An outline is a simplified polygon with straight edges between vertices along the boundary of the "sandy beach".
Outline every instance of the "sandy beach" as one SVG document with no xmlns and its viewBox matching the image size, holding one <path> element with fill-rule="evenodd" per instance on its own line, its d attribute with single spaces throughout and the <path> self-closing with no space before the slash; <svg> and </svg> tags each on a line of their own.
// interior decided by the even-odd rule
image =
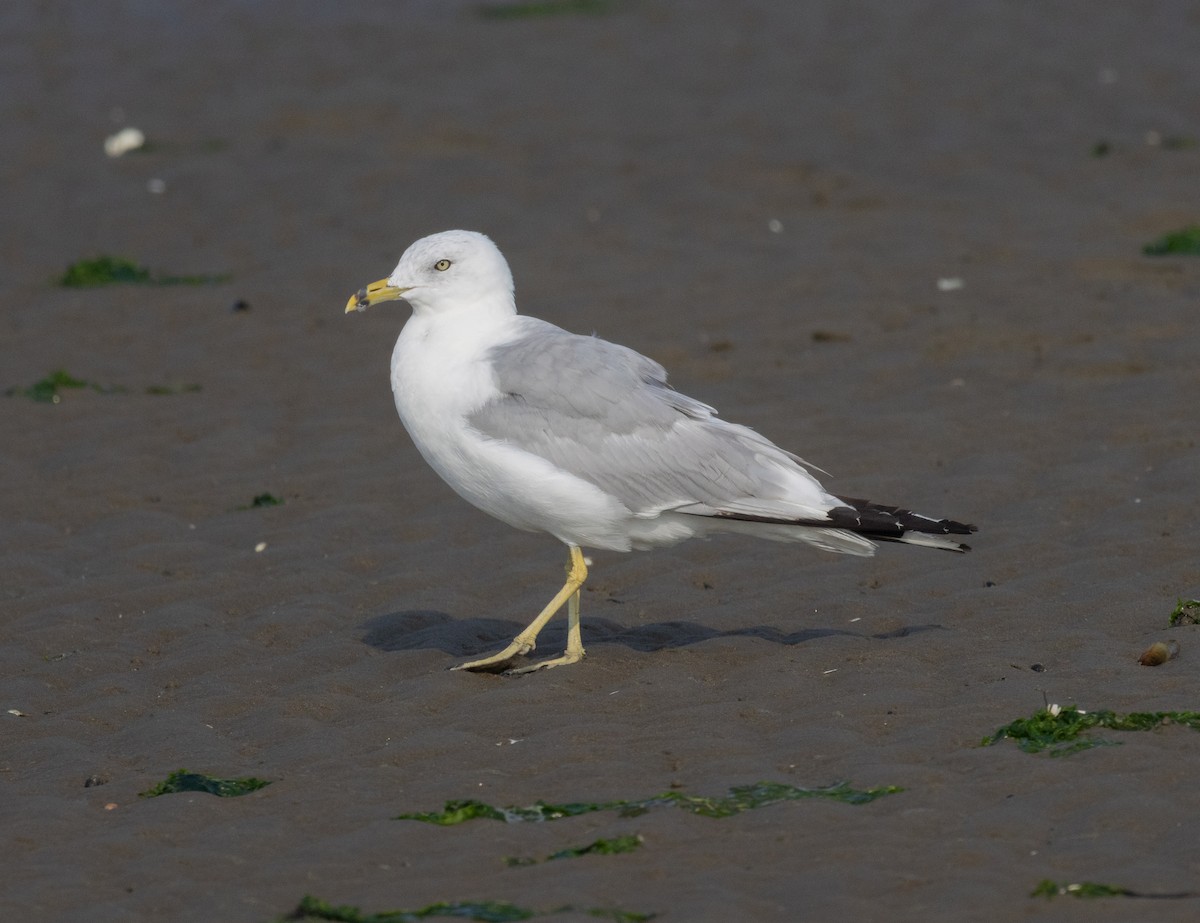
<svg viewBox="0 0 1200 923">
<path fill-rule="evenodd" d="M 1120 713 L 1200 710 L 1197 627 L 1167 624 L 1177 600 L 1199 597 L 1200 257 L 1143 254 L 1161 236 L 1200 223 L 1200 10 L 1187 2 L 1097 3 L 448 2 L 133 4 L 8 3 L 0 12 L 0 164 L 7 219 L 0 227 L 0 473 L 6 485 L 0 535 L 0 899 L 6 921 L 269 921 L 290 915 L 305 895 L 372 914 L 456 901 L 505 902 L 565 921 L 619 911 L 673 921 L 1195 920 L 1200 898 L 1031 896 L 1040 882 L 1097 882 L 1149 896 L 1200 892 L 1200 733 L 1177 724 L 1145 732 L 1089 731 L 1116 744 L 1053 758 L 982 738 L 1051 704 Z M 830 490 L 978 524 L 967 556 L 893 545 L 866 559 L 729 536 L 641 554 L 596 553 L 583 600 L 584 663 L 517 678 L 448 672 L 450 665 L 504 646 L 560 586 L 564 553 L 552 537 L 515 531 L 463 503 L 423 462 L 398 421 L 387 381 L 392 343 L 409 313 L 402 302 L 344 317 L 347 296 L 388 273 L 411 240 L 452 227 L 487 232 L 509 258 L 522 312 L 627 345 L 665 364 L 674 386 L 823 468 Z M 524 824 L 478 819 L 450 827 L 395 818 L 471 798 L 499 807 L 646 799 L 665 792 L 717 798 L 754 783 L 902 789 L 863 804 L 795 799 L 714 818 L 666 804 Z M 183 767 L 221 779 L 256 777 L 272 784 L 241 797 L 141 794 Z M 62 287 L 67 267 L 108 254 L 149 270 L 144 283 Z M 636 834 L 633 852 L 545 861 L 557 851 Z M 144 132 L 143 148 L 109 158 L 104 139 L 129 126 Z M 1147 645 L 1172 638 L 1180 655 L 1156 668 L 1137 663 Z M 26 391 L 60 370 L 77 383 L 40 402 Z M 556 619 L 538 640 L 541 655 L 562 650 L 566 623 Z"/>
</svg>

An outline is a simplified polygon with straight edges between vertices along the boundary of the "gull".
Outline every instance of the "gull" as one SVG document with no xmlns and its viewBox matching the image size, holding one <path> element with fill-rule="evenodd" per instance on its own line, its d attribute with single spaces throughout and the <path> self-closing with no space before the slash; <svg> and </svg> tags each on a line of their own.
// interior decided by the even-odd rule
<svg viewBox="0 0 1200 923">
<path fill-rule="evenodd" d="M 975 526 L 826 492 L 801 458 L 780 448 L 754 430 L 719 419 L 714 408 L 672 389 L 663 366 L 631 349 L 593 336 L 574 334 L 542 320 L 517 314 L 512 274 L 500 250 L 483 234 L 455 229 L 422 238 L 406 249 L 391 275 L 358 291 L 346 304 L 346 313 L 402 298 L 413 309 L 395 344 L 391 360 L 391 383 L 398 415 L 423 458 L 459 495 L 483 511 L 520 530 L 549 533 L 568 547 L 567 582 L 505 650 L 451 669 L 491 672 L 524 673 L 575 663 L 584 658 L 580 629 L 580 592 L 589 572 L 582 548 L 620 551 L 651 549 L 718 532 L 734 532 L 778 541 L 803 542 L 831 552 L 871 556 L 880 540 L 962 552 L 970 549 L 950 536 L 974 533 Z M 516 668 L 513 661 L 532 652 L 540 630 L 566 603 L 568 611 L 567 648 L 561 656 Z"/>
</svg>

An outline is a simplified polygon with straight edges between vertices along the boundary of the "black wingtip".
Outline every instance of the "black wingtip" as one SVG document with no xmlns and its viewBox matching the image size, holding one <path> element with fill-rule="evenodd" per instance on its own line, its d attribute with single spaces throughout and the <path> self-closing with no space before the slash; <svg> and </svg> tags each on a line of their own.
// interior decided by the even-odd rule
<svg viewBox="0 0 1200 923">
<path fill-rule="evenodd" d="M 937 549 L 963 553 L 971 550 L 971 546 L 941 536 L 973 534 L 979 530 L 976 526 L 948 519 L 936 520 L 905 509 L 853 498 L 838 497 L 845 505 L 828 510 L 827 519 L 793 519 L 720 511 L 710 514 L 713 518 L 813 528 L 842 530 L 854 533 L 874 541 L 914 544 Z M 921 535 L 930 537 L 922 541 Z"/>
<path fill-rule="evenodd" d="M 978 531 L 977 526 L 948 519 L 934 519 L 903 508 L 874 503 L 864 499 L 837 497 L 847 506 L 833 509 L 829 514 L 832 526 L 855 532 L 874 538 L 898 540 L 902 541 L 905 533 L 917 533 L 931 535 L 967 535 Z M 971 550 L 968 545 L 960 545 L 963 551 Z"/>
</svg>

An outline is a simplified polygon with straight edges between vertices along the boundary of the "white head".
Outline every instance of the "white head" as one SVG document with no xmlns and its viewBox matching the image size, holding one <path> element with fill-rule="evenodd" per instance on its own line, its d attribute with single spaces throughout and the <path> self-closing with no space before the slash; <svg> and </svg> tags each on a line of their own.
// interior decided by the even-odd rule
<svg viewBox="0 0 1200 923">
<path fill-rule="evenodd" d="M 345 311 L 361 310 L 378 303 L 402 298 L 410 303 L 415 314 L 448 312 L 469 309 L 515 313 L 512 276 L 504 257 L 489 238 L 478 232 L 455 230 L 432 235 L 416 241 L 405 251 L 393 272 L 385 279 L 365 287 L 349 300 Z"/>
</svg>

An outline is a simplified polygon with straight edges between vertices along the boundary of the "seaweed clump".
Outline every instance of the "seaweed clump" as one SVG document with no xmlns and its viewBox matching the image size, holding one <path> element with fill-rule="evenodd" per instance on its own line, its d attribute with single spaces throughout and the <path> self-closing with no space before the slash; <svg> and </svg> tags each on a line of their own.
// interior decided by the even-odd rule
<svg viewBox="0 0 1200 923">
<path fill-rule="evenodd" d="M 172 773 L 164 780 L 146 791 L 139 793 L 139 797 L 149 798 L 167 794 L 187 792 L 199 792 L 212 794 L 218 797 L 235 797 L 247 794 L 269 785 L 269 781 L 251 777 L 227 779 L 218 779 L 204 774 L 191 772 L 185 769 L 181 769 Z"/>
<path fill-rule="evenodd" d="M 1169 626 L 1174 626 L 1200 623 L 1200 599 L 1190 599 L 1186 600 L 1179 598 L 1169 617 Z"/>
<path fill-rule="evenodd" d="M 854 789 L 844 782 L 821 788 L 802 788 L 777 782 L 760 782 L 753 785 L 731 787 L 727 796 L 719 797 L 690 796 L 676 791 L 668 791 L 646 799 L 552 804 L 539 801 L 528 807 L 497 807 L 475 800 L 449 800 L 442 811 L 405 813 L 395 819 L 414 820 L 446 826 L 456 825 L 472 819 L 491 819 L 509 823 L 548 821 L 600 811 L 613 810 L 626 817 L 639 816 L 654 807 L 672 805 L 705 817 L 727 817 L 749 810 L 785 801 L 818 798 L 853 804 L 865 804 L 884 796 L 901 791 L 900 787 L 888 786 L 863 790 Z"/>
<path fill-rule="evenodd" d="M 40 380 L 25 388 L 15 387 L 10 388 L 5 392 L 7 396 L 23 396 L 37 402 L 52 403 L 56 404 L 61 402 L 62 396 L 60 392 L 63 389 L 80 389 L 89 387 L 100 390 L 97 386 L 71 375 L 64 369 L 59 369 L 50 373 Z"/>
<path fill-rule="evenodd" d="M 568 906 L 546 911 L 540 911 L 503 901 L 467 901 L 439 902 L 414 910 L 392 910 L 375 913 L 363 913 L 358 907 L 346 905 L 336 906 L 305 894 L 295 910 L 279 921 L 321 920 L 336 923 L 413 923 L 435 917 L 448 917 L 493 923 L 508 923 L 575 911 L 600 919 L 612 920 L 616 923 L 646 923 L 656 917 L 655 913 L 640 913 L 608 908 L 576 908 Z"/>
<path fill-rule="evenodd" d="M 160 276 L 152 274 L 150 270 L 125 258 L 103 255 L 91 259 L 80 260 L 70 265 L 57 282 L 62 287 L 95 287 L 113 284 L 170 285 L 207 285 L 228 281 L 229 275 L 170 275 Z"/>
<path fill-rule="evenodd" d="M 631 852 L 641 847 L 645 841 L 639 834 L 630 834 L 611 838 L 601 838 L 587 845 L 562 849 L 546 857 L 545 862 L 588 855 L 613 855 Z M 510 866 L 525 866 L 537 864 L 538 860 L 533 858 L 509 857 L 505 863 Z"/>
<path fill-rule="evenodd" d="M 1168 233 L 1143 247 L 1143 254 L 1154 256 L 1175 255 L 1200 255 L 1200 225 L 1193 225 Z"/>
<path fill-rule="evenodd" d="M 271 507 L 284 504 L 284 500 L 268 492 L 262 494 L 256 495 L 249 504 L 236 507 L 238 511 Z"/>
<path fill-rule="evenodd" d="M 1053 757 L 1065 756 L 1099 746 L 1120 745 L 1119 741 L 1081 737 L 1085 732 L 1098 727 L 1121 731 L 1143 731 L 1169 724 L 1180 724 L 1200 731 L 1200 712 L 1184 711 L 1118 714 L 1109 710 L 1083 711 L 1074 706 L 1063 707 L 1052 705 L 1027 718 L 1017 719 L 981 741 L 982 746 L 993 745 L 1006 738 L 1014 739 L 1020 749 L 1028 753 L 1048 752 Z"/>
<path fill-rule="evenodd" d="M 1093 882 L 1061 883 L 1048 879 L 1043 879 L 1031 893 L 1030 897 L 1044 897 L 1049 900 L 1061 896 L 1068 896 L 1085 899 L 1111 897 L 1120 897 L 1162 899 L 1185 899 L 1200 896 L 1200 892 L 1143 892 L 1124 887 Z"/>
<path fill-rule="evenodd" d="M 509 2 L 482 4 L 477 9 L 478 15 L 486 19 L 505 20 L 536 18 L 549 16 L 578 14 L 589 15 L 602 15 L 612 12 L 615 5 L 613 0 L 527 0 L 527 2 Z"/>
</svg>

